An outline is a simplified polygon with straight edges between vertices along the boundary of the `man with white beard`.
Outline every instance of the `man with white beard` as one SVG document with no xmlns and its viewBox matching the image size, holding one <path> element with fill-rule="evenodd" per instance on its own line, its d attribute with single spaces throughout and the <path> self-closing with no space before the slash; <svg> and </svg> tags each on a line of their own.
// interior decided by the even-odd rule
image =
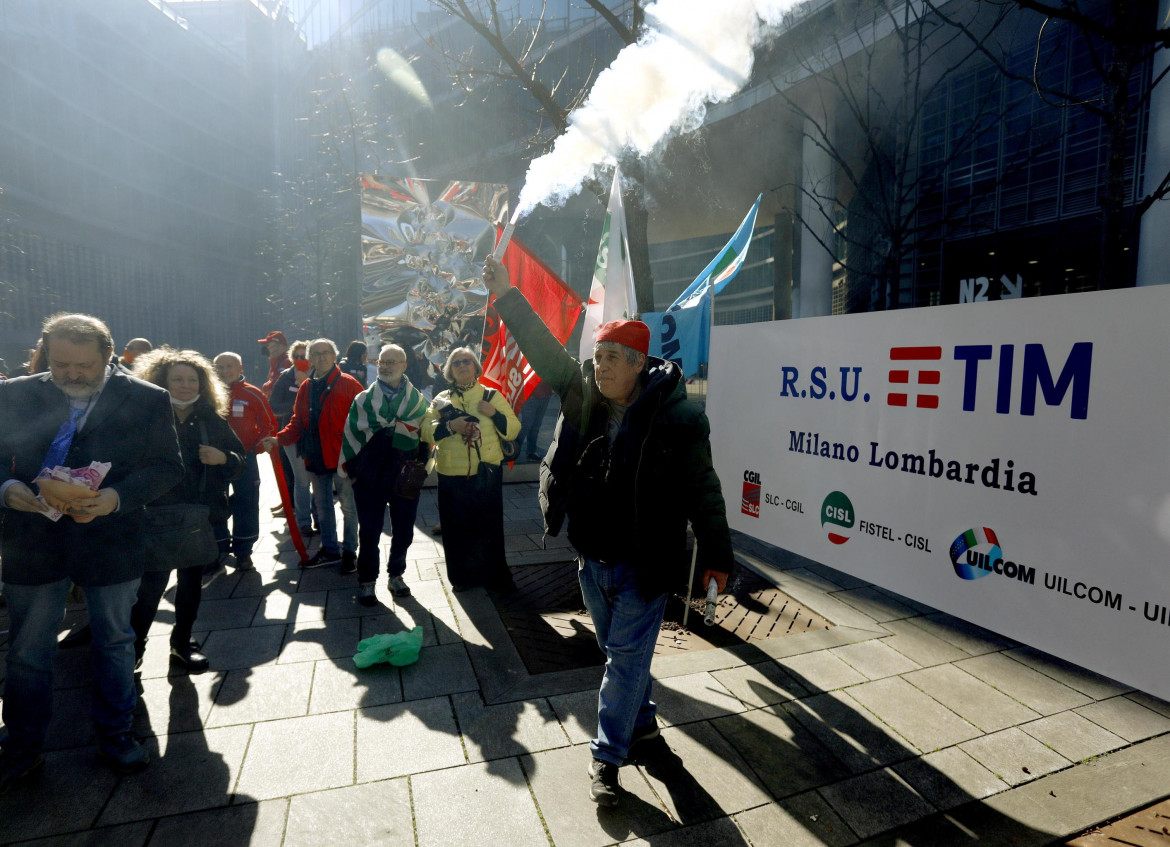
<svg viewBox="0 0 1170 847">
<path fill-rule="evenodd" d="M 110 363 L 113 341 L 104 322 L 84 314 L 57 314 L 43 325 L 42 344 L 49 371 L 0 383 L 0 502 L 5 510 L 0 539 L 10 620 L 9 649 L 3 701 L 3 719 L 7 733 L 0 741 L 0 795 L 39 769 L 52 710 L 53 660 L 70 581 L 81 587 L 86 597 L 92 633 L 93 715 L 98 735 L 98 757 L 120 774 L 145 768 L 150 756 L 131 734 L 136 697 L 134 681 L 134 634 L 129 619 L 144 566 L 144 506 L 174 486 L 184 473 L 167 392 L 132 377 Z M 109 470 L 96 492 L 83 487 L 65 497 L 43 489 L 38 500 L 36 478 L 44 467 L 88 468 L 92 462 L 109 463 Z M 64 514 L 55 522 L 47 518 L 45 502 Z"/>
</svg>

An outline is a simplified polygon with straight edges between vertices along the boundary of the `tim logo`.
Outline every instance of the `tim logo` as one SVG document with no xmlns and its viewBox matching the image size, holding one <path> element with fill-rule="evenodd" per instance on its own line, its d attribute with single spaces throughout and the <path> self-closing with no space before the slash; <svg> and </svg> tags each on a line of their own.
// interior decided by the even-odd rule
<svg viewBox="0 0 1170 847">
<path fill-rule="evenodd" d="M 828 538 L 833 544 L 841 545 L 846 543 L 851 537 L 849 532 L 855 525 L 855 514 L 853 506 L 849 498 L 843 492 L 833 491 L 824 500 L 821 509 L 821 517 L 822 527 L 829 525 Z"/>
<path fill-rule="evenodd" d="M 1032 343 L 1022 345 L 1022 360 L 1017 384 L 1016 377 L 1017 345 L 957 345 L 953 351 L 953 360 L 962 363 L 962 411 L 971 412 L 989 405 L 984 399 L 989 395 L 987 382 L 994 385 L 995 413 L 1005 415 L 1015 412 L 1023 416 L 1035 416 L 1038 398 L 1045 405 L 1056 407 L 1064 404 L 1067 396 L 1070 419 L 1087 419 L 1090 388 L 1093 342 L 1079 342 L 1072 345 L 1063 363 L 1050 361 L 1044 345 Z M 943 351 L 941 346 L 890 347 L 889 391 L 886 398 L 888 406 L 939 409 Z M 980 379 L 981 371 L 994 379 Z M 980 394 L 981 383 L 985 390 Z"/>
<path fill-rule="evenodd" d="M 935 409 L 939 406 L 939 397 L 936 391 L 942 379 L 938 364 L 942 356 L 942 348 L 938 346 L 932 347 L 894 347 L 890 349 L 890 360 L 900 366 L 890 368 L 888 377 L 891 389 L 905 387 L 902 391 L 891 390 L 887 396 L 887 405 L 905 407 L 910 404 L 910 396 L 914 397 L 913 405 L 918 408 Z M 909 365 L 913 363 L 918 363 L 912 380 Z"/>
<path fill-rule="evenodd" d="M 741 512 L 752 517 L 759 518 L 761 494 L 761 484 L 759 472 L 745 470 L 741 503 Z"/>
</svg>

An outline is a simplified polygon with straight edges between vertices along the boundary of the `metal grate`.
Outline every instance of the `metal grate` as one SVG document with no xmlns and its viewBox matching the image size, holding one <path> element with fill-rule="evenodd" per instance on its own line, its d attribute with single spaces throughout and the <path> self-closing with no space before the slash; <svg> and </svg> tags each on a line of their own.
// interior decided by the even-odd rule
<svg viewBox="0 0 1170 847">
<path fill-rule="evenodd" d="M 497 610 L 528 671 L 533 674 L 603 665 L 605 656 L 597 646 L 592 622 L 582 602 L 575 561 L 512 568 L 517 591 L 505 599 L 496 601 Z M 682 627 L 685 599 L 679 596 L 670 597 L 655 650 L 655 656 L 726 647 L 831 627 L 833 623 L 808 609 L 752 572 L 737 571 L 717 607 L 714 626 L 704 626 L 705 598 L 693 598 L 687 629 Z"/>
</svg>

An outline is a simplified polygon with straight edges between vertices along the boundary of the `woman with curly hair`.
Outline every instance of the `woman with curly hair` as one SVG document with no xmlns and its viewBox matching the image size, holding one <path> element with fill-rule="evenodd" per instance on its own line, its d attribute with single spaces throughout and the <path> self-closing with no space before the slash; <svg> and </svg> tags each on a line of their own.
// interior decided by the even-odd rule
<svg viewBox="0 0 1170 847">
<path fill-rule="evenodd" d="M 194 350 L 177 350 L 163 346 L 135 359 L 135 376 L 169 390 L 185 471 L 182 481 L 147 507 L 161 516 L 167 507 L 183 504 L 206 507 L 208 527 L 201 524 L 195 538 L 210 538 L 214 548 L 214 535 L 210 533 L 210 522 L 229 518 L 228 483 L 243 471 L 244 448 L 226 421 L 230 395 L 206 358 Z M 209 548 L 203 561 L 190 561 L 191 557 L 199 558 L 203 549 L 196 540 L 189 544 L 152 544 L 148 535 L 148 550 L 152 555 L 140 584 L 137 601 L 130 614 L 139 666 L 145 651 L 147 632 L 152 623 L 173 569 L 178 570 L 175 604 L 175 622 L 170 639 L 170 662 L 194 673 L 204 672 L 210 664 L 191 637 L 200 601 L 203 567 L 215 561 L 219 551 Z"/>
</svg>

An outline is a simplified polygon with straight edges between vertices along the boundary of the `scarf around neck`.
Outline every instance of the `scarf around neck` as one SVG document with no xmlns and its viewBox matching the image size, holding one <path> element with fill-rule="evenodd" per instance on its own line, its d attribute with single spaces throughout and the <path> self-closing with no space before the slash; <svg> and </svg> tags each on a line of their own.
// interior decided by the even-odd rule
<svg viewBox="0 0 1170 847">
<path fill-rule="evenodd" d="M 426 398 L 404 376 L 402 389 L 395 398 L 396 403 L 390 403 L 377 379 L 372 386 L 356 396 L 351 406 L 343 432 L 341 459 L 343 464 L 351 460 L 366 446 L 376 433 L 383 429 L 392 429 L 392 446 L 401 450 L 411 450 L 418 446 L 421 422 L 427 408 Z"/>
</svg>

